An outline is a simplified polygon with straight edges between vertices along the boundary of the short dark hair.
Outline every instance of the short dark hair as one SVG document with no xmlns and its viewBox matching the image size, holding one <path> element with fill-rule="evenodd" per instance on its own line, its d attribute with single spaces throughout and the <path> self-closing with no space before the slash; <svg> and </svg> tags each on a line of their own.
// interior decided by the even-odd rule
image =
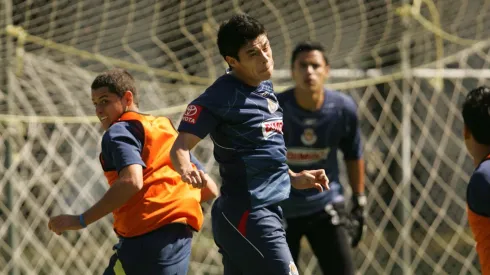
<svg viewBox="0 0 490 275">
<path fill-rule="evenodd" d="M 308 52 L 316 50 L 321 52 L 323 56 L 326 65 L 330 65 L 327 57 L 325 53 L 324 47 L 319 43 L 317 42 L 306 41 L 298 44 L 295 48 L 292 53 L 291 60 L 291 69 L 294 65 L 294 63 L 300 53 L 304 52 Z"/>
<path fill-rule="evenodd" d="M 265 27 L 256 19 L 246 14 L 235 14 L 231 18 L 220 25 L 217 37 L 217 42 L 220 54 L 224 57 L 229 56 L 239 60 L 238 55 L 239 49 L 262 34 L 267 34 Z"/>
<path fill-rule="evenodd" d="M 462 106 L 462 114 L 464 123 L 471 133 L 474 138 L 478 143 L 486 145 L 490 145 L 490 88 L 486 86 L 481 86 L 472 90 L 468 93 Z"/>
<path fill-rule="evenodd" d="M 133 99 L 135 104 L 138 105 L 138 93 L 133 76 L 130 73 L 123 69 L 116 68 L 104 72 L 100 74 L 96 77 L 92 83 L 91 87 L 92 91 L 100 88 L 107 87 L 110 92 L 122 97 L 126 91 L 131 91 L 133 94 Z"/>
</svg>

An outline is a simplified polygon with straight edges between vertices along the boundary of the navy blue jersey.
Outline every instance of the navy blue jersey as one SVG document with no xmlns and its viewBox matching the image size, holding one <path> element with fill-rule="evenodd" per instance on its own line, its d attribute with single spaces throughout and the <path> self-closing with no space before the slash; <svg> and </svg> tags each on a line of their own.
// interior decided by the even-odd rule
<svg viewBox="0 0 490 275">
<path fill-rule="evenodd" d="M 345 160 L 358 160 L 362 155 L 362 148 L 360 136 L 360 130 L 358 126 L 357 109 L 355 102 L 348 96 L 336 91 L 325 90 L 325 99 L 322 107 L 317 111 L 308 111 L 297 105 L 292 88 L 277 96 L 284 113 L 284 137 L 287 148 L 288 165 L 292 171 L 299 172 L 303 170 L 324 169 L 329 179 L 330 191 L 320 193 L 316 190 L 300 190 L 292 189 L 290 198 L 283 203 L 284 215 L 289 218 L 312 214 L 322 209 L 327 204 L 331 202 L 338 202 L 344 200 L 342 186 L 339 182 L 339 166 L 337 156 L 338 149 L 342 150 Z"/>
<path fill-rule="evenodd" d="M 232 197 L 250 204 L 253 209 L 273 204 L 283 200 L 288 197 L 290 190 L 290 182 L 286 160 L 286 150 L 282 133 L 282 111 L 278 103 L 270 81 L 264 81 L 257 88 L 245 84 L 230 74 L 226 74 L 217 79 L 205 92 L 189 104 L 179 127 L 179 132 L 187 132 L 203 138 L 209 134 L 214 143 L 214 156 L 219 165 L 219 169 L 222 180 L 221 194 L 225 197 Z"/>
<path fill-rule="evenodd" d="M 480 262 L 482 274 L 490 274 L 490 191 L 490 155 L 488 155 L 474 171 L 470 179 L 467 189 L 467 205 L 468 221 L 476 243 L 476 249 Z"/>
<path fill-rule="evenodd" d="M 125 167 L 134 164 L 138 164 L 145 168 L 146 166 L 142 159 L 141 154 L 144 144 L 144 132 L 142 124 L 137 121 L 120 121 L 109 127 L 102 137 L 102 150 L 101 155 L 104 171 L 115 171 L 120 172 Z M 191 154 L 191 162 L 195 164 L 198 170 L 204 170 L 204 168 L 200 162 Z"/>
<path fill-rule="evenodd" d="M 490 155 L 487 160 L 483 161 L 475 170 L 470 179 L 467 189 L 467 200 L 468 208 L 475 213 L 481 216 L 490 217 Z"/>
</svg>

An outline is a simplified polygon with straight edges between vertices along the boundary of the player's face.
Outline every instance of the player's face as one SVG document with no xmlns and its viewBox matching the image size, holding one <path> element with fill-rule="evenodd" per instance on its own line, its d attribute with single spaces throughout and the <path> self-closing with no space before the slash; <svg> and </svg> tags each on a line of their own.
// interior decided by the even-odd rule
<svg viewBox="0 0 490 275">
<path fill-rule="evenodd" d="M 256 39 L 249 42 L 239 50 L 238 54 L 239 60 L 235 62 L 234 66 L 232 66 L 235 73 L 241 74 L 251 85 L 258 85 L 262 81 L 270 79 L 274 66 L 274 62 L 272 56 L 272 51 L 267 36 L 264 34 L 257 37 Z"/>
<path fill-rule="evenodd" d="M 293 80 L 295 81 L 296 87 L 303 91 L 318 92 L 323 91 L 323 86 L 326 79 L 328 77 L 329 67 L 326 63 L 322 53 L 316 49 L 312 51 L 304 52 L 300 52 L 297 56 L 295 61 L 294 61 L 292 73 Z"/>
<path fill-rule="evenodd" d="M 122 98 L 115 94 L 110 92 L 107 87 L 101 87 L 92 91 L 92 101 L 95 107 L 96 114 L 102 125 L 103 129 L 107 130 L 111 125 L 114 122 L 123 114 L 127 104 L 125 97 Z"/>
</svg>

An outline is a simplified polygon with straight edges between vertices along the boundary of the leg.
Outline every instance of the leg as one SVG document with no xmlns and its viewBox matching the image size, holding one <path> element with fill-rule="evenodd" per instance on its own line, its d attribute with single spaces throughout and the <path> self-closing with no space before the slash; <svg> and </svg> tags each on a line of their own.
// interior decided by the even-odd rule
<svg viewBox="0 0 490 275">
<path fill-rule="evenodd" d="M 350 245 L 348 241 L 347 232 L 344 226 L 340 221 L 344 220 L 341 216 L 345 216 L 345 209 L 342 202 L 342 205 L 336 205 L 327 212 L 317 214 L 313 217 L 311 226 L 306 234 L 311 247 L 318 260 L 320 266 L 324 274 L 354 275 L 355 271 Z"/>
<path fill-rule="evenodd" d="M 226 251 L 219 249 L 219 251 L 222 255 L 222 261 L 224 269 L 223 275 L 242 275 L 242 271 L 240 270 L 239 266 L 235 265 L 230 258 Z"/>
<path fill-rule="evenodd" d="M 303 235 L 303 232 L 304 224 L 300 218 L 293 218 L 291 219 L 287 219 L 286 222 L 287 226 L 286 227 L 286 240 L 288 244 L 291 254 L 295 263 L 298 263 L 298 261 L 300 250 L 300 241 Z"/>
<path fill-rule="evenodd" d="M 111 257 L 109 261 L 109 265 L 108 266 L 105 270 L 103 274 L 104 275 L 123 275 L 127 274 L 125 273 L 121 263 L 119 259 L 118 258 L 117 253 L 114 253 Z"/>
<path fill-rule="evenodd" d="M 174 223 L 166 225 L 159 229 L 139 237 L 124 240 L 122 245 L 118 252 L 118 256 L 127 275 L 139 274 L 160 275 L 183 275 L 187 274 L 191 251 L 192 237 L 192 233 L 189 227 L 183 224 Z"/>
<path fill-rule="evenodd" d="M 280 213 L 280 208 L 276 206 L 279 211 L 272 211 L 267 208 L 263 208 L 255 210 L 247 210 L 246 206 L 229 204 L 217 201 L 215 204 L 224 204 L 213 207 L 213 232 L 215 240 L 223 255 L 225 271 L 232 269 L 225 265 L 233 266 L 240 270 L 241 274 L 249 274 L 253 275 L 268 274 L 297 274 L 297 270 L 287 244 L 282 223 L 282 213 Z"/>
</svg>

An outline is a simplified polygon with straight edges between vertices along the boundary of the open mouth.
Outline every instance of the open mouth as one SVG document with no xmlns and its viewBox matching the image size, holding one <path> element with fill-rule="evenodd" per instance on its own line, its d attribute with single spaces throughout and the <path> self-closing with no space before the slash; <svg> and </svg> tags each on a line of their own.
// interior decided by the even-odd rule
<svg viewBox="0 0 490 275">
<path fill-rule="evenodd" d="M 99 120 L 102 122 L 107 119 L 107 116 L 103 117 L 99 117 Z"/>
</svg>

